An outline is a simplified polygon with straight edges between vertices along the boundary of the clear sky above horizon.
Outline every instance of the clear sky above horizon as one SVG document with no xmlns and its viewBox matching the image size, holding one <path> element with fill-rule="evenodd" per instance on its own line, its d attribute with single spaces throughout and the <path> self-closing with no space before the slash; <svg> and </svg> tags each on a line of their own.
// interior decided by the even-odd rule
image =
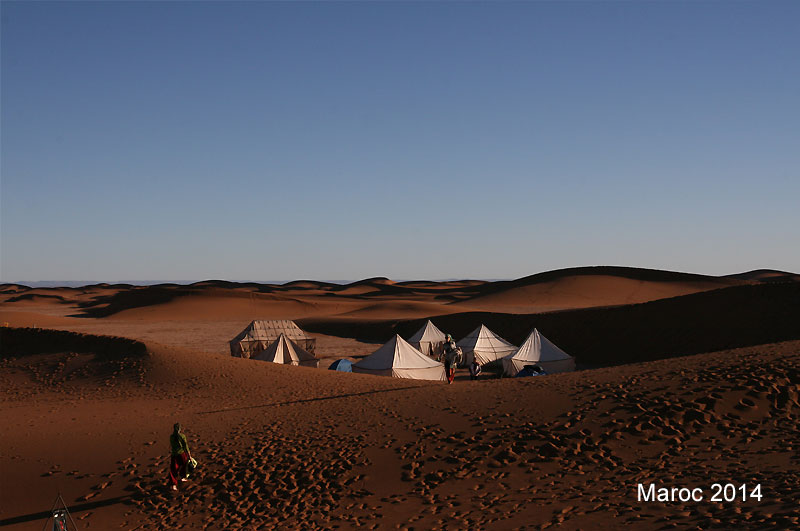
<svg viewBox="0 0 800 531">
<path fill-rule="evenodd" d="M 621 265 L 717 274 L 764 268 L 800 271 L 800 2 L 513 2 L 425 3 L 3 2 L 1 6 L 0 282 L 47 280 L 226 279 L 230 280 L 355 279 L 382 275 L 395 279 L 511 278 L 557 268 L 588 265 Z"/>
</svg>

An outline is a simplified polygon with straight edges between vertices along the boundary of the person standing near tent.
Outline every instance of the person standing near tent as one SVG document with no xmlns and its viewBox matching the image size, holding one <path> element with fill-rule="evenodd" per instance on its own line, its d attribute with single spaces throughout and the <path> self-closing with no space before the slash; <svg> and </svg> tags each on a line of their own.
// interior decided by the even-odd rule
<svg viewBox="0 0 800 531">
<path fill-rule="evenodd" d="M 181 431 L 181 427 L 180 423 L 175 423 L 173 432 L 170 436 L 170 445 L 171 459 L 169 471 L 169 476 L 172 490 L 177 490 L 178 481 L 186 481 L 188 477 L 188 465 L 191 458 L 186 437 Z"/>
<path fill-rule="evenodd" d="M 458 363 L 459 350 L 455 342 L 450 334 L 447 333 L 443 347 L 444 355 L 444 362 L 447 379 L 449 384 L 453 382 L 455 374 L 455 370 Z"/>
<path fill-rule="evenodd" d="M 443 352 L 446 354 L 456 349 L 456 343 L 450 334 L 446 334 L 445 341 L 442 346 Z"/>
</svg>

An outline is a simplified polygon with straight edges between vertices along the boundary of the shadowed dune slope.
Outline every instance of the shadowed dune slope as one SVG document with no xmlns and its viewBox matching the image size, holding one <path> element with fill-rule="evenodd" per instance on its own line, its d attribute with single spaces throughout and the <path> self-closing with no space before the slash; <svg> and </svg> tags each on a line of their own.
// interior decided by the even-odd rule
<svg viewBox="0 0 800 531">
<path fill-rule="evenodd" d="M 221 320 L 240 319 L 246 322 L 255 318 L 272 319 L 288 318 L 293 319 L 327 312 L 326 304 L 317 305 L 314 300 L 301 299 L 273 294 L 260 294 L 237 293 L 221 295 L 209 295 L 202 292 L 188 296 L 175 297 L 169 301 L 153 305 L 131 308 L 116 312 L 106 318 L 112 320 L 139 320 L 152 321 L 175 320 Z"/>
<path fill-rule="evenodd" d="M 143 343 L 127 338 L 77 333 L 68 331 L 33 328 L 0 327 L 0 357 L 7 358 L 47 353 L 70 352 L 90 352 L 106 358 L 119 357 L 136 357 L 146 355 L 146 348 Z"/>
<path fill-rule="evenodd" d="M 350 311 L 339 314 L 338 317 L 354 319 L 401 319 L 416 318 L 422 315 L 429 316 L 447 313 L 452 313 L 453 309 L 452 307 L 423 302 L 417 302 L 387 301 L 367 304 Z"/>
<path fill-rule="evenodd" d="M 800 338 L 800 283 L 778 283 L 737 286 L 639 304 L 608 308 L 596 308 L 536 314 L 511 314 L 472 312 L 436 316 L 432 319 L 439 328 L 459 339 L 482 323 L 504 338 L 518 345 L 534 327 L 567 352 L 576 357 L 580 363 L 596 365 L 611 365 L 719 350 Z M 424 324 L 424 319 L 405 321 L 377 321 L 354 323 L 336 319 L 307 319 L 299 322 L 303 328 L 316 332 L 382 342 L 396 333 L 407 338 Z"/>
</svg>

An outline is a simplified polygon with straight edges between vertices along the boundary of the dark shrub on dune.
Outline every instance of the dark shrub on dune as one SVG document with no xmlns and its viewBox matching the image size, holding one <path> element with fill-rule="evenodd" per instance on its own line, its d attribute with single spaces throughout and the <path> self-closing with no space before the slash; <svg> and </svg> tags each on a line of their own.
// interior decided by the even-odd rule
<svg viewBox="0 0 800 531">
<path fill-rule="evenodd" d="M 84 334 L 66 331 L 35 328 L 0 327 L 0 358 L 14 358 L 28 355 L 67 352 L 79 352 L 92 353 L 103 359 L 116 359 L 132 357 L 142 357 L 147 355 L 147 350 L 144 343 L 126 338 Z"/>
</svg>

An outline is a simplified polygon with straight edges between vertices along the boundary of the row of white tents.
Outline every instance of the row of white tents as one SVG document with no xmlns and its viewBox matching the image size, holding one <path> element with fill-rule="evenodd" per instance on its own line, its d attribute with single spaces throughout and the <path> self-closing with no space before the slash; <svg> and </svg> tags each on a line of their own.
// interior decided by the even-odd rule
<svg viewBox="0 0 800 531">
<path fill-rule="evenodd" d="M 517 347 L 513 345 L 491 331 L 485 325 L 481 325 L 465 337 L 456 343 L 461 348 L 464 354 L 462 365 L 467 366 L 471 364 L 473 359 L 477 360 L 480 365 L 485 365 L 493 362 L 517 350 Z M 409 338 L 409 343 L 423 353 L 432 357 L 437 357 L 441 353 L 447 336 L 429 320 L 420 330 Z"/>
<path fill-rule="evenodd" d="M 527 365 L 539 364 L 547 373 L 566 372 L 575 370 L 575 360 L 534 329 L 520 347 L 516 347 L 490 330 L 484 324 L 456 343 L 463 351 L 462 366 L 469 366 L 474 358 L 481 366 L 501 363 L 504 375 L 515 376 Z M 446 381 L 444 365 L 435 359 L 442 350 L 446 337 L 430 320 L 407 341 L 397 335 L 368 356 L 351 366 L 353 372 L 414 379 Z M 231 355 L 275 363 L 312 367 L 319 367 L 319 360 L 312 354 L 316 341 L 303 331 L 293 321 L 254 321 L 230 342 Z"/>
<path fill-rule="evenodd" d="M 489 330 L 485 325 L 481 325 L 464 338 L 457 342 L 457 346 L 461 347 L 464 357 L 461 365 L 468 366 L 475 360 L 482 366 L 494 363 L 502 363 L 503 374 L 514 376 L 527 365 L 538 365 L 549 373 L 574 371 L 575 367 L 575 360 L 546 338 L 535 328 L 519 348 Z M 441 352 L 446 336 L 429 320 L 418 332 L 410 337 L 408 342 L 398 335 L 385 344 L 376 351 L 352 366 L 353 372 L 383 375 L 404 378 L 435 380 L 446 380 L 444 365 L 431 357 Z"/>
<path fill-rule="evenodd" d="M 521 368 L 526 364 L 537 363 L 548 372 L 563 372 L 575 370 L 574 359 L 542 335 L 535 328 L 520 348 L 515 346 L 493 332 L 483 324 L 456 343 L 464 353 L 463 366 L 469 366 L 474 358 L 481 366 L 506 359 L 516 359 L 516 364 Z M 408 342 L 421 352 L 435 358 L 442 350 L 446 335 L 429 320 L 420 330 L 409 338 Z"/>
</svg>

